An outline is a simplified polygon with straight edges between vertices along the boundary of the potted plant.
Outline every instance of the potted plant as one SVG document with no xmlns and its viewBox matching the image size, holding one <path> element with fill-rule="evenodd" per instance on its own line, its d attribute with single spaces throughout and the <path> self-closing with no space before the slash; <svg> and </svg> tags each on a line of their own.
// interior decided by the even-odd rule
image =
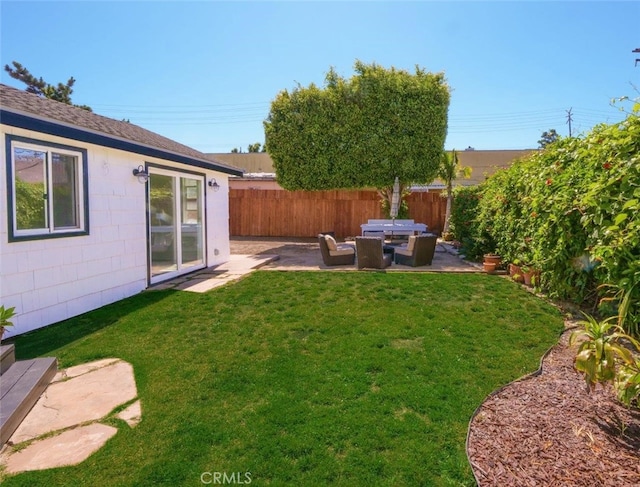
<svg viewBox="0 0 640 487">
<path fill-rule="evenodd" d="M 524 276 L 529 267 L 528 265 L 523 263 L 525 261 L 519 257 L 513 260 L 513 262 L 509 264 L 508 269 L 509 274 L 512 279 L 516 282 L 520 283 L 524 283 L 525 279 Z"/>
<path fill-rule="evenodd" d="M 484 254 L 484 263 L 488 263 L 490 264 L 492 263 L 498 266 L 501 264 L 502 259 L 500 255 L 495 253 L 486 253 L 488 254 Z"/>
<path fill-rule="evenodd" d="M 496 263 L 492 262 L 486 262 L 486 260 L 483 264 L 483 270 L 488 274 L 494 274 L 496 270 Z"/>
<path fill-rule="evenodd" d="M 7 308 L 6 309 L 4 305 L 0 305 L 0 341 L 4 334 L 5 328 L 13 326 L 13 322 L 9 321 L 15 314 L 15 307 Z"/>
<path fill-rule="evenodd" d="M 525 285 L 530 286 L 537 284 L 539 273 L 539 271 L 529 264 L 525 264 L 521 269 L 523 278 Z"/>
</svg>

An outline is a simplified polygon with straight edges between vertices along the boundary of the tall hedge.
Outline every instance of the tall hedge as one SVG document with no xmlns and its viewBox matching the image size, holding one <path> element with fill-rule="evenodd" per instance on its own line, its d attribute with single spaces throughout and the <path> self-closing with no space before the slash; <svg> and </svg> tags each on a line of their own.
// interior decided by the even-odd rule
<svg viewBox="0 0 640 487">
<path fill-rule="evenodd" d="M 475 215 L 464 232 L 473 235 L 473 240 L 467 245 L 468 255 L 478 258 L 486 251 L 497 251 L 508 261 L 519 260 L 541 269 L 541 287 L 553 296 L 577 301 L 594 300 L 605 292 L 602 284 L 610 284 L 630 295 L 636 322 L 640 314 L 640 127 L 638 112 L 633 112 L 622 123 L 597 125 L 590 133 L 578 138 L 563 138 L 488 178 L 480 187 L 481 194 Z"/>
<path fill-rule="evenodd" d="M 332 69 L 327 73 L 325 87 L 310 86 L 281 91 L 272 102 L 268 117 L 264 124 L 267 150 L 273 161 L 278 183 L 286 190 L 317 190 L 374 187 L 379 189 L 392 187 L 397 176 L 402 186 L 409 183 L 431 182 L 436 175 L 447 132 L 447 120 L 450 92 L 443 73 L 429 73 L 418 67 L 414 73 L 357 61 L 355 65 L 355 75 L 348 79 L 341 77 Z"/>
</svg>

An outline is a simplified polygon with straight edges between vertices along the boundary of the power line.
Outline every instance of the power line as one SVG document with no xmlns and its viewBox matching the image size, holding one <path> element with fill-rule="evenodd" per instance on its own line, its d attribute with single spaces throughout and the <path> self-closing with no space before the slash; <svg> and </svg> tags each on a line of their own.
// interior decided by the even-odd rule
<svg viewBox="0 0 640 487">
<path fill-rule="evenodd" d="M 117 119 L 129 119 L 132 123 L 146 127 L 191 126 L 250 125 L 261 125 L 268 118 L 270 102 L 237 103 L 190 105 L 92 105 L 96 111 L 103 111 L 104 115 Z M 470 114 L 450 116 L 448 120 L 448 135 L 480 134 L 496 132 L 541 131 L 565 122 L 569 125 L 569 137 L 573 134 L 573 122 L 578 121 L 580 127 L 588 127 L 601 123 L 622 118 L 618 110 L 601 110 L 589 108 L 572 108 L 568 111 L 560 108 L 550 108 L 526 111 Z"/>
<path fill-rule="evenodd" d="M 194 124 L 226 122 L 251 121 L 262 122 L 268 117 L 270 102 L 249 102 L 244 103 L 188 105 L 134 105 L 92 104 L 93 108 L 97 111 L 117 119 L 125 118 L 136 119 L 138 123 L 153 123 L 166 122 L 178 124 Z M 558 108 L 551 108 L 524 112 L 486 113 L 449 117 L 449 124 L 464 129 L 476 129 L 480 126 L 528 126 L 535 123 L 558 123 L 563 110 Z M 601 120 L 605 117 L 611 117 L 613 113 L 601 110 L 587 109 L 578 109 L 580 113 L 580 118 L 595 120 Z"/>
<path fill-rule="evenodd" d="M 107 108 L 124 108 L 122 109 L 137 108 L 152 109 L 157 108 L 170 109 L 174 108 L 185 109 L 192 108 L 199 109 L 203 108 L 212 109 L 216 109 L 222 107 L 232 107 L 256 105 L 269 105 L 271 102 L 246 102 L 244 103 L 211 104 L 183 105 L 159 105 L 155 104 L 151 105 L 138 105 L 128 104 L 124 105 L 120 104 L 93 104 L 91 106 Z"/>
</svg>

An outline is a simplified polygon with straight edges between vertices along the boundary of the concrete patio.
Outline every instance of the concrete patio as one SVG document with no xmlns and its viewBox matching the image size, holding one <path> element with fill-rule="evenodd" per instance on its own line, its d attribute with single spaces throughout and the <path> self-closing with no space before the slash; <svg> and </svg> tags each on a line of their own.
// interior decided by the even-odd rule
<svg viewBox="0 0 640 487">
<path fill-rule="evenodd" d="M 235 237 L 231 237 L 231 259 L 227 263 L 180 277 L 152 287 L 151 290 L 174 289 L 195 292 L 205 292 L 238 279 L 257 269 L 272 271 L 329 271 L 333 272 L 358 271 L 357 265 L 327 266 L 323 263 L 318 244 L 317 239 L 305 238 Z M 482 266 L 462 259 L 452 245 L 439 239 L 432 265 L 416 267 L 394 264 L 384 270 L 384 272 L 482 272 Z"/>
</svg>

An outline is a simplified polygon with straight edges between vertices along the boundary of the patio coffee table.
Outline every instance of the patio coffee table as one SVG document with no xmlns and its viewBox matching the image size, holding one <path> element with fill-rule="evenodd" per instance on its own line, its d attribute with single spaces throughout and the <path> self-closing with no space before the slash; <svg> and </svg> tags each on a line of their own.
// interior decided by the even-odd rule
<svg viewBox="0 0 640 487">
<path fill-rule="evenodd" d="M 392 255 L 392 259 L 393 258 L 395 251 L 398 246 L 398 245 L 384 243 L 383 246 L 383 253 L 387 253 Z"/>
</svg>

